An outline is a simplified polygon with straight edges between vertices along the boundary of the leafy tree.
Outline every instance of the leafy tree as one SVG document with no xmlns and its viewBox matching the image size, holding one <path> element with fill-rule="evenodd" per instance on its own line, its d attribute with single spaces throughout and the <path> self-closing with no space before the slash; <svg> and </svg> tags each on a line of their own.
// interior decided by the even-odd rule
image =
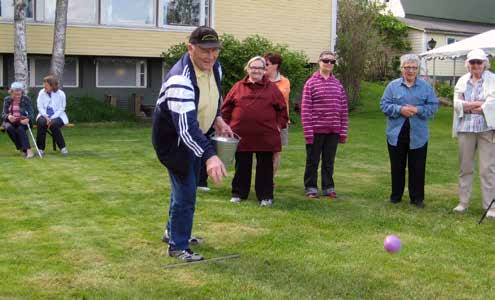
<svg viewBox="0 0 495 300">
<path fill-rule="evenodd" d="M 68 0 L 56 0 L 56 11 L 54 27 L 54 33 L 52 53 L 50 71 L 50 73 L 58 79 L 61 85 L 63 85 L 62 81 L 65 63 L 65 50 L 66 36 L 67 20 Z"/>
<path fill-rule="evenodd" d="M 291 99 L 297 101 L 300 97 L 301 92 L 304 84 L 311 73 L 308 67 L 309 61 L 306 55 L 302 52 L 290 50 L 286 45 L 276 44 L 261 36 L 257 35 L 250 36 L 241 41 L 229 34 L 224 34 L 220 36 L 222 47 L 219 58 L 222 66 L 224 76 L 222 82 L 223 92 L 224 96 L 236 82 L 243 78 L 246 74 L 244 67 L 248 60 L 253 57 L 258 55 L 263 56 L 266 52 L 273 51 L 280 53 L 283 58 L 281 73 L 289 79 L 291 83 Z M 181 43 L 170 48 L 161 54 L 165 62 L 170 68 L 187 50 L 187 43 Z"/>
</svg>

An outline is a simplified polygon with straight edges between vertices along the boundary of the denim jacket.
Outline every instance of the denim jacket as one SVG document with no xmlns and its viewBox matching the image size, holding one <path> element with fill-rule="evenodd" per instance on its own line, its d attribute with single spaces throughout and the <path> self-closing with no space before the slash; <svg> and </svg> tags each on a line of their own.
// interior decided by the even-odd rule
<svg viewBox="0 0 495 300">
<path fill-rule="evenodd" d="M 438 100 L 431 85 L 424 80 L 417 78 L 413 86 L 409 87 L 405 84 L 403 77 L 391 81 L 386 88 L 380 103 L 381 110 L 388 118 L 386 132 L 388 143 L 393 146 L 397 145 L 399 135 L 406 118 L 400 114 L 400 109 L 407 104 L 416 106 L 418 110 L 417 114 L 409 118 L 410 122 L 410 149 L 416 149 L 425 145 L 429 138 L 429 127 L 428 120 L 434 115 L 438 109 Z"/>
</svg>

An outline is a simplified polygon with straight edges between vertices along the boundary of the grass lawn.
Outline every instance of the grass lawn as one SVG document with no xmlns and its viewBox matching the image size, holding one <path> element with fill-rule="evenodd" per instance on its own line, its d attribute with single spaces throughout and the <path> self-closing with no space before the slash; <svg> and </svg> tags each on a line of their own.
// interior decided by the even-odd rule
<svg viewBox="0 0 495 300">
<path fill-rule="evenodd" d="M 290 146 L 284 150 L 281 168 L 277 177 L 274 208 L 259 208 L 253 190 L 249 200 L 238 205 L 229 203 L 232 168 L 224 183 L 198 196 L 194 233 L 207 241 L 194 249 L 208 258 L 239 253 L 240 259 L 194 265 L 173 269 L 161 268 L 178 261 L 165 256 L 166 247 L 160 240 L 168 210 L 169 186 L 167 173 L 157 160 L 151 146 L 149 126 L 114 124 L 82 124 L 64 130 L 70 153 L 66 158 L 48 149 L 45 160 L 20 158 L 5 134 L 0 134 L 0 299 L 332 299 L 488 299 L 494 297 L 495 263 L 494 237 L 495 221 L 487 220 L 481 225 L 476 224 L 482 213 L 478 178 L 474 183 L 472 206 L 466 214 L 453 214 L 452 209 L 457 203 L 457 146 L 451 135 L 451 109 L 442 107 L 431 124 L 432 136 L 429 143 L 425 208 L 421 210 L 409 205 L 407 196 L 398 206 L 387 203 L 390 187 L 388 156 L 384 134 L 385 118 L 379 111 L 380 87 L 367 85 L 362 106 L 351 114 L 349 141 L 338 149 L 335 174 L 336 188 L 342 199 L 309 200 L 304 197 L 302 179 L 305 161 L 304 143 L 301 128 L 296 125 L 290 130 Z M 396 234 L 402 239 L 403 249 L 393 256 L 383 250 L 383 240 L 387 234 Z"/>
</svg>

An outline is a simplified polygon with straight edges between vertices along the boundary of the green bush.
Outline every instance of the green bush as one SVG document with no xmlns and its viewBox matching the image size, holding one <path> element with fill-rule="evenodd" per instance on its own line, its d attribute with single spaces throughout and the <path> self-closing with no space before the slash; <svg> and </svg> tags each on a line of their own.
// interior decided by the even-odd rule
<svg viewBox="0 0 495 300">
<path fill-rule="evenodd" d="M 453 95 L 454 89 L 451 85 L 446 82 L 440 82 L 435 85 L 435 88 L 437 97 L 442 97 L 450 99 L 453 99 Z"/>
<path fill-rule="evenodd" d="M 222 91 L 223 95 L 226 95 L 232 86 L 246 75 L 244 67 L 248 60 L 253 57 L 258 55 L 263 56 L 266 52 L 273 51 L 280 53 L 284 60 L 281 69 L 281 73 L 289 79 L 291 83 L 291 92 L 290 96 L 292 108 L 294 101 L 299 102 L 303 86 L 305 82 L 311 74 L 309 64 L 309 60 L 303 52 L 290 50 L 286 45 L 276 44 L 261 36 L 257 35 L 250 36 L 241 41 L 229 34 L 224 34 L 220 36 L 222 47 L 219 58 L 223 70 Z M 184 42 L 170 48 L 162 53 L 165 62 L 170 68 L 187 50 L 187 46 Z"/>
<path fill-rule="evenodd" d="M 67 102 L 66 111 L 69 118 L 72 123 L 91 122 L 114 121 L 135 121 L 136 117 L 131 113 L 117 108 L 89 96 L 83 97 L 68 97 Z"/>
</svg>

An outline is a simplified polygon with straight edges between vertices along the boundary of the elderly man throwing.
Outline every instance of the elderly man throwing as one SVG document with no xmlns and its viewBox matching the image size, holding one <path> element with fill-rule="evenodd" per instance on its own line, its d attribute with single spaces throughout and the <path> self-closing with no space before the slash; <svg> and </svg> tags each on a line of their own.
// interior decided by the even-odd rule
<svg viewBox="0 0 495 300">
<path fill-rule="evenodd" d="M 205 161 L 208 174 L 215 183 L 220 183 L 226 174 L 224 165 L 216 154 L 215 149 L 206 136 L 215 129 L 218 134 L 232 136 L 231 128 L 220 117 L 221 97 L 221 69 L 217 60 L 221 46 L 217 34 L 212 28 L 201 26 L 192 32 L 189 40 L 188 51 L 170 70 L 166 76 L 159 95 L 153 117 L 152 141 L 159 160 L 167 168 L 171 183 L 171 191 L 169 217 L 164 236 L 162 240 L 169 243 L 168 255 L 188 262 L 203 260 L 203 256 L 193 252 L 189 247 L 191 235 L 196 198 L 196 189 L 201 162 Z"/>
</svg>

